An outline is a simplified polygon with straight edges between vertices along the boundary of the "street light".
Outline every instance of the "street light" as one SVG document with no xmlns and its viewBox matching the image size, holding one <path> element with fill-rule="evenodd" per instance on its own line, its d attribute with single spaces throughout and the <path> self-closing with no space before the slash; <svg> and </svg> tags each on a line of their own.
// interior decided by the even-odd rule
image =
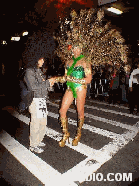
<svg viewBox="0 0 140 186">
<path fill-rule="evenodd" d="M 28 31 L 26 31 L 22 33 L 22 36 L 24 36 L 28 35 Z"/>
<path fill-rule="evenodd" d="M 112 12 L 116 14 L 122 14 L 124 12 L 116 8 L 112 7 L 109 8 L 107 8 L 107 10 Z"/>
<path fill-rule="evenodd" d="M 11 40 L 14 41 L 19 41 L 20 39 L 20 37 L 11 37 Z"/>
<path fill-rule="evenodd" d="M 2 42 L 3 45 L 6 45 L 7 43 L 4 39 Z"/>
</svg>

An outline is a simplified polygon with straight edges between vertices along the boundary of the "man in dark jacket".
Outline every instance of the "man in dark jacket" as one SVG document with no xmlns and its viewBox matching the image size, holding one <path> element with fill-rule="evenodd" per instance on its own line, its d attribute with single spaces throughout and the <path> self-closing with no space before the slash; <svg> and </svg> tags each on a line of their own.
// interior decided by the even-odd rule
<svg viewBox="0 0 140 186">
<path fill-rule="evenodd" d="M 33 93 L 34 97 L 32 102 L 30 106 L 29 107 L 29 111 L 31 115 L 30 130 L 30 148 L 28 148 L 32 151 L 39 153 L 43 152 L 43 149 L 39 148 L 45 146 L 45 145 L 42 141 L 46 133 L 47 115 L 46 98 L 48 98 L 48 90 L 53 86 L 55 79 L 53 78 L 47 80 L 46 81 L 40 68 L 41 68 L 44 62 L 44 58 L 42 57 L 37 60 L 36 66 L 27 68 L 26 71 L 24 79 L 28 87 Z"/>
</svg>

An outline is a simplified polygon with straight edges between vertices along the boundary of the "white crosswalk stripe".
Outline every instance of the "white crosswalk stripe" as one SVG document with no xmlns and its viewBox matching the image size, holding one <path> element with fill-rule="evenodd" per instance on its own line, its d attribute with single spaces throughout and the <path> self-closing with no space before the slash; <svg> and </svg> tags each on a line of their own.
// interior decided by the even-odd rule
<svg viewBox="0 0 140 186">
<path fill-rule="evenodd" d="M 130 109 L 129 108 L 121 105 L 110 104 L 105 102 L 102 102 L 94 100 L 88 100 L 88 102 L 95 103 L 101 105 L 112 106 L 110 107 L 120 108 L 126 110 Z M 56 100 L 55 101 L 55 102 L 59 102 L 62 100 L 58 99 Z M 87 100 L 86 99 L 86 101 L 87 101 Z"/>
<path fill-rule="evenodd" d="M 88 129 L 88 130 L 110 138 L 114 140 L 111 142 L 110 142 L 99 150 L 92 149 L 86 145 L 86 146 L 80 143 L 79 143 L 77 147 L 72 147 L 71 145 L 67 144 L 66 145 L 75 150 L 81 153 L 82 153 L 88 157 L 87 159 L 76 166 L 72 169 L 63 174 L 67 178 L 65 179 L 82 182 L 86 180 L 87 176 L 98 170 L 98 168 L 110 159 L 111 159 L 114 154 L 115 154 L 131 140 L 135 137 L 138 132 L 138 129 L 136 125 L 133 127 L 132 128 L 133 130 L 127 132 L 121 135 L 120 134 L 112 133 L 112 132 L 101 129 L 84 124 L 83 127 L 83 129 Z M 96 160 L 96 163 L 92 165 L 90 165 L 90 169 L 88 165 L 87 167 L 87 162 L 92 160 Z M 49 112 L 48 115 L 49 116 L 56 118 L 60 117 L 58 116 L 60 115 Z M 49 134 L 49 137 L 56 136 L 59 134 L 54 131 L 55 130 L 51 130 L 51 134 Z M 69 120 L 69 124 L 71 124 L 76 125 L 76 121 L 71 119 Z M 61 139 L 57 139 L 58 142 Z M 72 139 L 70 139 L 70 142 L 72 142 Z"/>
<path fill-rule="evenodd" d="M 136 136 L 139 130 L 138 128 L 138 124 L 132 126 L 127 124 L 110 120 L 87 113 L 85 113 L 85 117 L 86 117 L 112 125 L 117 126 L 128 130 L 122 134 L 118 134 L 110 131 L 95 127 L 84 123 L 83 129 L 106 137 L 111 139 L 111 142 L 105 145 L 99 150 L 94 149 L 87 145 L 83 144 L 79 141 L 78 146 L 75 147 L 71 145 L 72 141 L 72 138 L 70 138 L 70 144 L 66 141 L 66 146 L 86 156 L 87 158 L 76 165 L 72 168 L 66 172 L 62 174 L 60 173 L 45 162 L 36 156 L 27 149 L 17 142 L 17 143 L 5 132 L 0 137 L 0 141 L 21 163 L 39 179 L 42 183 L 52 185 L 56 183 L 60 183 L 65 186 L 70 185 L 72 186 L 77 185 L 73 182 L 77 181 L 81 183 L 90 175 L 95 172 L 105 163 L 112 158 L 114 154 L 115 154 L 131 140 Z M 46 135 L 54 140 L 58 141 L 62 138 L 62 134 L 48 127 L 47 128 Z M 18 113 L 19 112 L 14 111 L 12 115 L 25 123 L 29 125 L 30 118 Z M 85 107 L 90 108 L 97 110 L 101 110 L 104 112 L 108 112 L 120 115 L 124 115 L 127 117 L 132 117 L 125 113 L 121 114 L 120 112 L 112 111 L 113 110 L 100 109 L 96 107 L 85 105 Z M 59 115 L 53 112 L 48 111 L 48 115 L 49 117 L 58 119 Z M 77 125 L 77 121 L 73 119 L 69 118 L 68 123 L 75 126 Z M 24 157 L 26 153 L 31 155 L 28 155 L 29 161 L 24 163 Z M 41 168 L 37 169 L 40 164 L 42 166 L 41 171 L 46 173 L 38 174 L 37 172 Z M 47 103 L 58 108 L 60 105 L 53 103 L 49 101 Z M 35 165 L 33 165 L 33 162 L 29 159 L 33 157 L 35 158 L 34 162 L 39 162 Z M 70 108 L 69 111 L 75 114 L 76 110 Z M 19 151 L 19 147 L 23 153 L 17 153 L 14 152 Z M 67 180 L 67 185 L 66 185 L 65 180 Z M 10 143 L 10 149 L 8 148 Z M 54 180 L 54 174 L 56 179 Z M 61 183 L 62 181 L 63 179 L 64 183 Z M 9 142 L 9 138 L 11 142 L 13 143 Z"/>
<path fill-rule="evenodd" d="M 135 130 L 135 126 L 131 126 L 120 122 L 117 122 L 113 120 L 111 120 L 104 118 L 96 116 L 95 116 L 92 114 L 86 113 L 84 114 L 86 118 L 87 116 L 88 118 L 103 122 L 113 125 L 123 128 L 130 130 Z M 59 108 L 59 105 L 51 102 L 49 100 L 47 103 L 58 108 Z M 73 112 L 71 113 L 76 113 L 76 110 L 69 108 L 68 111 Z M 107 111 L 110 112 L 110 111 L 111 110 Z"/>
<path fill-rule="evenodd" d="M 0 141 L 3 146 L 21 163 L 23 165 L 34 175 L 41 181 L 45 184 L 50 182 L 50 181 L 54 179 L 54 176 L 58 182 L 59 178 L 60 179 L 61 174 L 56 170 L 49 165 L 41 159 L 26 148 L 13 138 L 5 131 L 2 131 L 4 132 L 0 134 Z"/>
<path fill-rule="evenodd" d="M 120 115 L 134 118 L 138 118 L 140 117 L 132 114 L 130 114 L 123 112 L 120 111 L 120 112 L 113 110 L 105 108 L 107 109 L 104 109 L 100 107 L 101 108 L 93 106 L 92 106 L 85 104 L 84 107 L 87 108 L 91 108 L 93 110 L 99 110 L 104 112 L 113 113 L 117 115 Z M 112 107 L 116 107 L 120 109 L 124 109 L 128 110 L 128 108 L 126 107 L 115 105 L 111 105 Z M 109 104 L 105 103 L 101 102 L 103 103 L 95 101 L 91 100 L 93 101 L 89 101 L 89 102 L 96 103 L 104 105 L 111 106 Z M 61 101 L 59 100 L 55 100 L 55 102 L 59 103 Z M 46 101 L 49 103 L 56 104 L 49 101 Z"/>
<path fill-rule="evenodd" d="M 120 108 L 128 110 L 130 108 L 122 106 L 121 105 L 109 104 L 105 102 L 102 102 L 94 100 L 87 100 L 93 103 L 99 104 L 102 105 L 107 105 L 108 106 L 109 105 L 113 107 Z"/>
<path fill-rule="evenodd" d="M 118 112 L 113 110 L 100 108 L 93 106 L 85 105 L 86 108 L 90 108 L 95 110 L 99 110 L 105 112 L 113 113 L 119 115 L 130 117 L 137 118 L 139 117 L 132 114 L 129 114 L 121 112 Z"/>
</svg>

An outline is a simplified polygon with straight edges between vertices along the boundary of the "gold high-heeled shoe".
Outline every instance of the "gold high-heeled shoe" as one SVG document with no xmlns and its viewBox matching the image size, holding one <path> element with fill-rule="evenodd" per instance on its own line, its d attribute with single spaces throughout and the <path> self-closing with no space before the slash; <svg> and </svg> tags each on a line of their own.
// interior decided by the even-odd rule
<svg viewBox="0 0 140 186">
<path fill-rule="evenodd" d="M 64 147 L 67 139 L 68 139 L 68 144 L 69 142 L 70 133 L 68 131 L 68 119 L 66 118 L 60 118 L 62 129 L 64 134 L 62 139 L 63 140 L 59 141 L 59 145 L 60 147 Z"/>
<path fill-rule="evenodd" d="M 84 123 L 84 118 L 80 118 L 78 121 L 78 125 L 77 134 L 72 142 L 72 146 L 77 146 L 79 141 L 80 141 L 81 135 L 81 130 Z"/>
</svg>

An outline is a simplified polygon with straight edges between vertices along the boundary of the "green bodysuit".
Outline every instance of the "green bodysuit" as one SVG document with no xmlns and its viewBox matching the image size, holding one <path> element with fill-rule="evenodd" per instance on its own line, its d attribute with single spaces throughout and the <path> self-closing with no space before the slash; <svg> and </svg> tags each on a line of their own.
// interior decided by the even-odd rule
<svg viewBox="0 0 140 186">
<path fill-rule="evenodd" d="M 77 79 L 81 79 L 85 77 L 85 75 L 84 68 L 81 66 L 75 66 L 77 67 L 73 67 L 73 69 L 71 73 L 70 72 L 70 76 L 76 78 Z M 76 91 L 77 87 L 79 87 L 83 85 L 81 84 L 67 81 L 67 87 L 71 89 L 73 93 L 73 97 L 76 98 L 77 96 Z M 70 68 L 68 65 L 67 67 L 68 73 Z M 78 61 L 77 59 L 76 63 Z"/>
</svg>

